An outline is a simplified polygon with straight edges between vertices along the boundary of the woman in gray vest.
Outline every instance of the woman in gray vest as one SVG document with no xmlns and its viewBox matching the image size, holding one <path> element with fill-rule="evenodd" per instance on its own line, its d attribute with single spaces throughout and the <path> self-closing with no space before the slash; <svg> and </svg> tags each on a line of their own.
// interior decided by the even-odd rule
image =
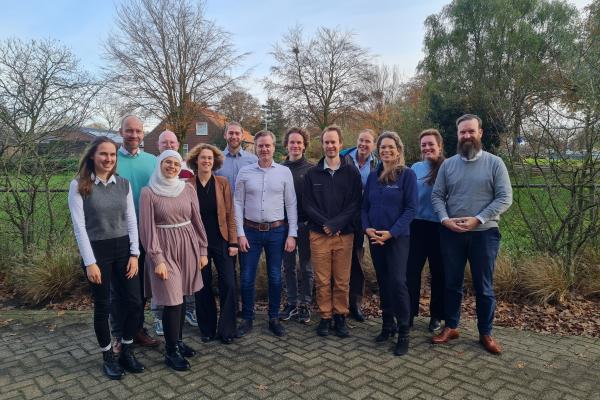
<svg viewBox="0 0 600 400">
<path fill-rule="evenodd" d="M 132 350 L 133 337 L 137 329 L 139 310 L 141 306 L 140 285 L 138 274 L 138 260 L 139 252 L 137 224 L 132 193 L 129 182 L 125 179 L 115 175 L 117 144 L 109 138 L 97 137 L 81 158 L 77 177 L 70 184 L 68 200 L 75 235 L 94 302 L 94 328 L 98 342 L 103 354 L 103 371 L 111 379 L 121 379 L 125 370 L 134 373 L 144 372 L 144 366 L 137 361 Z M 111 341 L 108 318 L 111 306 L 120 308 L 126 315 L 122 341 L 122 349 L 117 362 L 111 348 Z M 110 285 L 120 293 L 121 303 L 110 304 Z"/>
</svg>

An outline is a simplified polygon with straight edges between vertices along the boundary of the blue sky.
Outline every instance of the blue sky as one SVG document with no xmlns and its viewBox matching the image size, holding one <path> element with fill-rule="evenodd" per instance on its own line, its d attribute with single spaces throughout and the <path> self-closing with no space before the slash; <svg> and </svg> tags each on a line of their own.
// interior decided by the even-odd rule
<svg viewBox="0 0 600 400">
<path fill-rule="evenodd" d="M 423 22 L 428 15 L 439 12 L 450 0 L 432 0 L 420 1 L 398 0 L 257 0 L 250 1 L 235 0 L 206 0 L 206 16 L 231 33 L 238 52 L 252 52 L 245 60 L 244 69 L 252 67 L 252 78 L 244 85 L 250 88 L 253 94 L 264 100 L 264 95 L 257 80 L 267 75 L 272 61 L 269 51 L 290 27 L 300 23 L 308 35 L 320 26 L 336 27 L 354 32 L 356 42 L 378 56 L 376 61 L 398 66 L 404 77 L 408 78 L 413 75 L 418 62 L 422 58 Z M 50 37 L 59 40 L 73 50 L 85 68 L 92 72 L 98 72 L 102 63 L 102 44 L 113 27 L 114 9 L 119 0 L 3 0 L 0 4 L 0 38 L 17 37 L 25 39 Z M 589 4 L 589 0 L 570 0 L 579 7 Z"/>
</svg>

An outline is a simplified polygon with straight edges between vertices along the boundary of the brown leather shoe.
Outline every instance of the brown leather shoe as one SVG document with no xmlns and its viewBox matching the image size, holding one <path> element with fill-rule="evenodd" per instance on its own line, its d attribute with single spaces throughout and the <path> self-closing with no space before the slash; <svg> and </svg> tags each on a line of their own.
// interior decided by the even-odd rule
<svg viewBox="0 0 600 400">
<path fill-rule="evenodd" d="M 480 335 L 480 342 L 487 351 L 493 354 L 499 354 L 503 351 L 502 350 L 500 346 L 494 339 L 491 335 Z"/>
<path fill-rule="evenodd" d="M 134 343 L 144 347 L 155 347 L 159 345 L 159 341 L 149 336 L 145 328 L 144 328 L 138 332 L 134 337 Z"/>
<path fill-rule="evenodd" d="M 459 336 L 459 332 L 457 329 L 453 328 L 445 327 L 439 334 L 433 337 L 432 338 L 431 342 L 434 344 L 443 344 L 449 342 L 450 340 L 457 339 Z"/>
</svg>

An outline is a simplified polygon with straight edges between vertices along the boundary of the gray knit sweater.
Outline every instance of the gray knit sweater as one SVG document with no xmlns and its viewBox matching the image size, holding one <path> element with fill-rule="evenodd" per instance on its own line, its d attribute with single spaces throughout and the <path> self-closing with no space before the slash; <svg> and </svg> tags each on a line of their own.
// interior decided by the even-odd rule
<svg viewBox="0 0 600 400">
<path fill-rule="evenodd" d="M 480 231 L 498 227 L 499 216 L 508 209 L 512 203 L 512 189 L 508 172 L 502 159 L 487 152 L 483 151 L 480 157 L 475 160 L 467 161 L 456 155 L 444 161 L 439 171 L 432 193 L 432 205 L 440 220 L 458 217 L 477 217 L 482 223 L 473 230 Z"/>
</svg>

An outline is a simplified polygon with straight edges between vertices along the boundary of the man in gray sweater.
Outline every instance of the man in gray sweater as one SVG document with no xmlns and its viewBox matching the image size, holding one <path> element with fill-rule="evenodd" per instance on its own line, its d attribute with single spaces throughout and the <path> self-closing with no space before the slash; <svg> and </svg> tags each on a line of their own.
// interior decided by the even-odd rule
<svg viewBox="0 0 600 400">
<path fill-rule="evenodd" d="M 500 215 L 508 209 L 512 203 L 512 190 L 506 166 L 500 158 L 482 150 L 481 139 L 483 132 L 481 119 L 477 115 L 466 114 L 457 119 L 458 141 L 458 150 L 456 155 L 446 160 L 440 168 L 432 193 L 432 205 L 442 224 L 440 240 L 445 273 L 445 289 L 444 293 L 445 313 L 445 328 L 440 334 L 432 338 L 432 344 L 442 344 L 459 337 L 458 327 L 462 299 L 465 262 L 469 261 L 476 298 L 476 311 L 480 342 L 486 350 L 493 354 L 501 354 L 501 348 L 492 336 L 492 327 L 496 303 L 493 285 L 493 273 L 500 242 L 500 235 L 498 225 Z"/>
</svg>

